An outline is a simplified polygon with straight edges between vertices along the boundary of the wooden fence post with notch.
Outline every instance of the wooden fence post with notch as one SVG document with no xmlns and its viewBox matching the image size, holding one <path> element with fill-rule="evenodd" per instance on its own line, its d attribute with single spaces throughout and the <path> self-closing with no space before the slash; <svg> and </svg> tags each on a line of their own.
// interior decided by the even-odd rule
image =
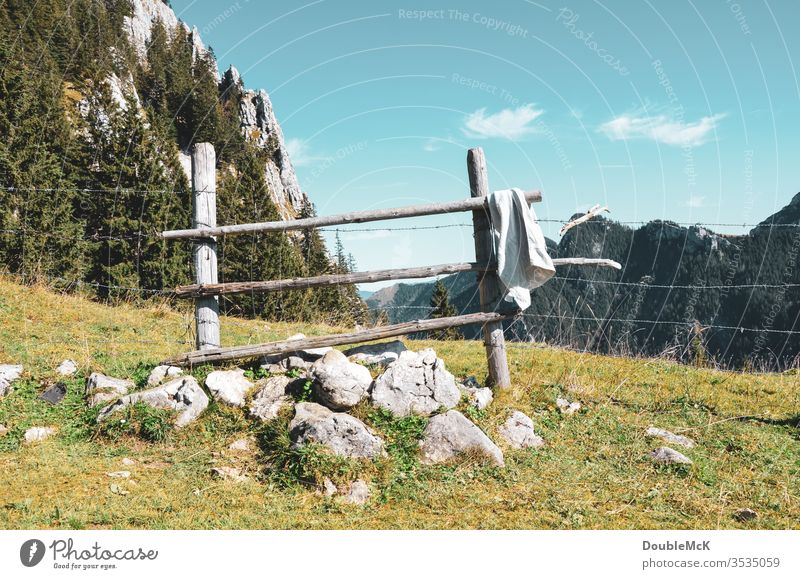
<svg viewBox="0 0 800 579">
<path fill-rule="evenodd" d="M 192 154 L 193 228 L 207 228 L 216 227 L 216 157 L 213 145 L 209 143 L 198 143 L 194 147 Z M 219 302 L 217 296 L 197 297 L 195 303 L 195 315 L 197 339 L 196 344 L 198 350 L 220 348 Z M 197 284 L 217 284 L 218 280 L 216 239 L 212 237 L 197 239 L 192 250 Z"/>
<path fill-rule="evenodd" d="M 487 357 L 490 384 L 501 388 L 511 387 L 511 381 L 507 358 L 502 321 L 491 321 L 483 324 L 483 336 Z M 476 261 L 478 265 L 488 270 L 493 251 L 493 242 L 488 209 L 481 208 L 473 211 L 473 221 Z M 480 147 L 468 150 L 467 163 L 471 197 L 485 197 L 490 195 L 487 170 L 484 152 Z M 496 272 L 487 271 L 478 274 L 481 311 L 485 313 L 496 312 L 503 296 L 502 286 Z"/>
</svg>

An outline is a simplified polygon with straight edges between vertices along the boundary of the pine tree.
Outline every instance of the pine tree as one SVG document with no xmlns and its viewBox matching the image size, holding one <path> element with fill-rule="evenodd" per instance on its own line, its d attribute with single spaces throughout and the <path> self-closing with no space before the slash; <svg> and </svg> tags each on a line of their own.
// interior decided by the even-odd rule
<svg viewBox="0 0 800 579">
<path fill-rule="evenodd" d="M 61 78 L 56 65 L 48 55 L 44 46 L 35 71 L 26 60 L 26 52 L 10 48 L 5 31 L 0 31 L 0 135 L 0 200 L 0 261 L 2 269 L 21 274 L 34 281 L 44 281 L 50 278 L 73 280 L 82 278 L 84 244 L 82 232 L 82 222 L 74 215 L 77 203 L 76 193 L 65 164 L 71 147 L 71 136 L 61 97 Z"/>
<path fill-rule="evenodd" d="M 348 262 L 346 253 L 339 233 L 337 230 L 335 237 L 335 256 L 337 271 L 339 273 L 348 273 Z"/>
<path fill-rule="evenodd" d="M 441 280 L 437 280 L 434 286 L 430 304 L 432 310 L 429 316 L 430 319 L 434 319 L 450 317 L 457 315 L 455 307 L 449 302 L 449 294 L 447 288 Z M 446 328 L 441 330 L 437 330 L 429 332 L 429 339 L 438 340 L 456 340 L 464 338 L 456 328 Z"/>
</svg>

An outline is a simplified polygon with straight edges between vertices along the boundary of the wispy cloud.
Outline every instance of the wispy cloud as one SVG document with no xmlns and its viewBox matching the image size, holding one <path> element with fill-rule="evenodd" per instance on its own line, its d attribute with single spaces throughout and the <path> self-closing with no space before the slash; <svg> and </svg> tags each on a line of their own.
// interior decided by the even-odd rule
<svg viewBox="0 0 800 579">
<path fill-rule="evenodd" d="M 641 113 L 629 113 L 617 117 L 601 125 L 599 130 L 613 140 L 623 140 L 641 138 L 653 140 L 664 144 L 676 146 L 698 146 L 710 141 L 710 136 L 717 127 L 719 122 L 726 115 L 722 114 L 703 117 L 697 122 L 684 122 L 680 120 L 674 120 L 662 114 L 651 116 Z"/>
<path fill-rule="evenodd" d="M 310 146 L 307 141 L 299 138 L 291 138 L 286 141 L 285 145 L 293 165 L 298 167 L 311 165 L 317 162 L 326 160 L 328 157 L 313 154 Z"/>
<path fill-rule="evenodd" d="M 479 109 L 468 115 L 465 119 L 462 131 L 466 136 L 474 138 L 495 138 L 518 139 L 537 132 L 537 128 L 530 124 L 542 115 L 544 111 L 536 108 L 533 104 L 527 104 L 513 109 L 504 109 L 492 114 L 487 115 L 486 108 Z"/>
<path fill-rule="evenodd" d="M 433 152 L 437 151 L 441 148 L 439 143 L 440 142 L 433 138 L 427 140 L 423 146 L 423 149 L 427 152 Z"/>
<path fill-rule="evenodd" d="M 690 196 L 688 200 L 685 204 L 687 207 L 694 208 L 700 208 L 705 207 L 705 202 L 706 196 Z"/>
</svg>

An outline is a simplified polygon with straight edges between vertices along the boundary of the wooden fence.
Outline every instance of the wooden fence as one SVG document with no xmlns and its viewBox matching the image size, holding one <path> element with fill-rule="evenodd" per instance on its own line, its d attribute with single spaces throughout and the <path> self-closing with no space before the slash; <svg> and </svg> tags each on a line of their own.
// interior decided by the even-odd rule
<svg viewBox="0 0 800 579">
<path fill-rule="evenodd" d="M 493 242 L 489 219 L 488 201 L 489 189 L 485 156 L 481 148 L 470 149 L 466 156 L 471 198 L 458 201 L 359 212 L 295 220 L 221 226 L 216 225 L 216 161 L 213 146 L 207 143 L 196 144 L 192 153 L 193 229 L 162 232 L 162 238 L 194 241 L 193 256 L 197 283 L 175 289 L 176 296 L 194 299 L 198 349 L 166 361 L 171 364 L 188 365 L 229 361 L 278 354 L 286 354 L 306 349 L 366 342 L 415 333 L 482 323 L 490 383 L 499 387 L 511 386 L 502 323 L 516 315 L 497 313 L 504 293 L 491 258 Z M 301 230 L 337 225 L 369 222 L 466 211 L 472 211 L 476 258 L 475 262 L 362 272 L 280 280 L 218 283 L 216 237 L 257 232 Z M 367 329 L 351 333 L 236 347 L 220 347 L 220 329 L 218 296 L 241 293 L 281 291 L 291 289 L 427 277 L 458 272 L 476 272 L 478 276 L 481 312 L 445 318 L 422 320 Z M 554 260 L 557 266 L 568 263 L 604 265 L 602 260 L 573 259 Z M 537 190 L 524 193 L 529 202 L 541 202 L 541 195 Z"/>
</svg>

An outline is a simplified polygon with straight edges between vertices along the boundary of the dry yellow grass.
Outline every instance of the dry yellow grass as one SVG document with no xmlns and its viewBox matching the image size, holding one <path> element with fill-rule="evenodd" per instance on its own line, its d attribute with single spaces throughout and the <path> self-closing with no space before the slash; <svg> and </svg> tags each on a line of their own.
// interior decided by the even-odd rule
<svg viewBox="0 0 800 579">
<path fill-rule="evenodd" d="M 351 507 L 321 496 L 286 473 L 272 471 L 266 461 L 268 437 L 240 411 L 212 406 L 197 423 L 156 444 L 128 437 L 111 441 L 86 426 L 80 388 L 89 371 L 129 376 L 189 347 L 191 315 L 164 307 L 106 306 L 80 298 L 0 281 L 0 363 L 24 363 L 25 379 L 0 404 L 0 422 L 12 430 L 0 442 L 0 528 L 785 528 L 800 528 L 800 375 L 754 375 L 695 369 L 664 361 L 611 358 L 520 344 L 509 346 L 514 388 L 498 395 L 487 410 L 470 416 L 492 437 L 513 408 L 530 415 L 547 444 L 541 450 L 515 451 L 505 448 L 507 467 L 499 470 L 472 459 L 445 466 L 422 466 L 401 442 L 413 443 L 421 424 L 382 419 L 364 405 L 355 411 L 397 444 L 386 459 L 365 468 L 374 492 L 368 507 Z M 222 320 L 223 342 L 231 345 L 279 339 L 299 331 L 310 335 L 334 331 L 326 327 L 256 321 Z M 650 424 L 695 438 L 698 447 L 683 451 L 695 461 L 692 467 L 655 467 L 645 456 L 660 443 L 643 435 Z M 455 376 L 486 375 L 482 345 L 474 342 L 412 342 L 410 348 L 434 347 Z M 36 398 L 58 363 L 71 356 L 82 369 L 63 404 L 51 408 Z M 19 434 L 32 425 L 58 425 L 59 435 L 38 445 L 19 445 Z M 211 478 L 210 469 L 218 465 L 240 467 L 251 480 L 239 485 Z M 580 400 L 585 408 L 574 416 L 562 416 L 555 407 L 555 397 L 563 395 Z M 261 441 L 251 452 L 237 454 L 226 449 L 232 441 L 245 436 Z M 754 522 L 740 523 L 732 515 L 745 506 L 760 514 Z M 130 481 L 112 480 L 104 473 L 125 469 L 132 472 Z M 111 484 L 118 484 L 128 495 L 112 493 Z M 122 466 L 123 456 L 137 460 L 134 466 Z"/>
</svg>

